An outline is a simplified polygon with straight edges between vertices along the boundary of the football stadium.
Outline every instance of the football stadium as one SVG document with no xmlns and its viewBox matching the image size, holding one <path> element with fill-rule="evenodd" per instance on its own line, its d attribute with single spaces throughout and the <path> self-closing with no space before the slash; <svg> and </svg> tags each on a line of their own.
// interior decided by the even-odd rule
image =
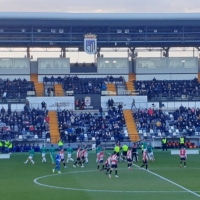
<svg viewBox="0 0 200 200">
<path fill-rule="evenodd" d="M 114 200 L 129 199 L 138 199 L 167 200 L 172 199 L 195 200 L 200 198 L 200 186 L 199 182 L 200 172 L 199 148 L 200 144 L 200 52 L 200 13 L 170 14 L 111 14 L 61 13 L 2 13 L 0 15 L 0 172 L 0 191 L 3 200 L 20 199 L 32 200 L 39 199 L 99 200 L 104 199 Z M 84 55 L 84 62 L 74 62 L 71 53 L 78 55 Z M 48 55 L 44 57 L 38 48 L 42 49 Z M 190 56 L 184 56 L 185 50 L 190 50 Z M 24 49 L 24 56 L 15 56 Z M 179 57 L 175 52 L 178 48 L 180 52 Z M 38 56 L 34 57 L 32 52 L 37 52 Z M 53 52 L 57 52 L 57 56 L 51 56 Z M 4 57 L 5 52 L 9 55 L 16 55 Z M 92 56 L 92 63 L 87 57 Z M 154 52 L 158 56 L 151 56 Z"/>
</svg>

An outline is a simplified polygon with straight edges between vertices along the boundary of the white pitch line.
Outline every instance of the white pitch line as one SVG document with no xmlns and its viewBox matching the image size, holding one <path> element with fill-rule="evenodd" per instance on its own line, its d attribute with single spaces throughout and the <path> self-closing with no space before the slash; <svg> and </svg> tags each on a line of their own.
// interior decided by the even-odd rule
<svg viewBox="0 0 200 200">
<path fill-rule="evenodd" d="M 70 174 L 83 173 L 97 171 L 95 170 L 89 170 L 85 171 L 80 171 L 70 172 L 59 174 L 53 174 L 40 177 L 39 177 L 35 179 L 34 178 L 34 183 L 38 185 L 51 188 L 67 190 L 79 191 L 96 192 L 105 192 L 122 193 L 170 193 L 168 192 L 177 193 L 185 193 L 188 191 L 128 191 L 112 190 L 97 190 L 89 189 L 73 188 L 61 187 L 57 186 L 53 186 L 45 184 L 39 183 L 38 180 L 48 177 L 59 175 L 66 174 Z"/>
<path fill-rule="evenodd" d="M 182 189 L 196 196 L 200 197 L 200 195 L 182 186 L 166 178 L 155 173 L 148 170 L 147 172 L 148 172 L 166 181 L 172 184 L 177 186 Z M 133 163 L 134 166 L 140 168 L 138 165 L 134 164 Z"/>
</svg>

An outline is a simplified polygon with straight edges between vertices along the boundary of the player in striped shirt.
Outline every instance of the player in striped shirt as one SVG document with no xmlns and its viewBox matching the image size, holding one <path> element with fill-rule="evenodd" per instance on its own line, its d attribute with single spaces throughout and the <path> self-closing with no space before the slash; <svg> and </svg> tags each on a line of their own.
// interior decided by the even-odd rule
<svg viewBox="0 0 200 200">
<path fill-rule="evenodd" d="M 61 161 L 63 164 L 64 168 L 67 168 L 65 161 L 65 156 L 64 149 L 60 149 L 62 150 L 59 152 L 61 160 Z"/>
<path fill-rule="evenodd" d="M 115 177 L 117 178 L 118 177 L 117 173 L 117 169 L 118 159 L 117 153 L 114 153 L 111 157 L 111 168 L 109 174 L 109 178 L 111 178 L 111 175 L 114 168 L 115 170 Z"/>
<path fill-rule="evenodd" d="M 130 146 L 129 149 L 127 152 L 127 164 L 128 162 L 127 166 L 128 164 L 128 169 L 131 170 L 132 168 L 131 169 L 132 163 L 132 151 Z"/>
<path fill-rule="evenodd" d="M 84 162 L 85 164 L 87 153 L 87 147 L 85 147 L 86 148 L 81 151 L 81 167 L 84 167 Z"/>
<path fill-rule="evenodd" d="M 143 164 L 140 168 L 144 167 L 145 166 L 146 166 L 146 170 L 148 170 L 148 154 L 147 150 L 144 150 L 143 155 Z"/>
<path fill-rule="evenodd" d="M 78 147 L 76 155 L 76 160 L 73 166 L 74 167 L 76 167 L 77 163 L 78 165 L 81 164 L 81 149 L 82 148 Z"/>
<path fill-rule="evenodd" d="M 107 169 L 106 173 L 107 175 L 111 167 L 111 156 L 109 156 L 102 166 L 102 169 L 99 171 L 104 171 L 102 170 Z"/>
<path fill-rule="evenodd" d="M 184 167 L 186 167 L 186 165 L 187 153 L 184 147 L 181 147 L 180 152 L 180 167 L 182 167 L 182 162 L 184 162 Z"/>
<path fill-rule="evenodd" d="M 102 149 L 99 153 L 97 157 L 97 163 L 98 161 L 97 170 L 99 171 L 100 164 L 102 163 L 103 165 L 104 155 L 104 149 Z M 103 167 L 103 166 L 102 165 L 102 167 Z"/>
</svg>

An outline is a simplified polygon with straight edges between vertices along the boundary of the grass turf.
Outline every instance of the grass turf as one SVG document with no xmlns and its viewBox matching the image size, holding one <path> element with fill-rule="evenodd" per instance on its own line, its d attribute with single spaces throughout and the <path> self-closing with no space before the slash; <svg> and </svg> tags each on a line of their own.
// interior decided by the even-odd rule
<svg viewBox="0 0 200 200">
<path fill-rule="evenodd" d="M 12 154 L 10 160 L 0 160 L 0 187 L 1 195 L 5 200 L 22 199 L 30 200 L 41 199 L 46 199 L 50 200 L 57 199 L 66 199 L 73 200 L 77 199 L 88 200 L 98 200 L 107 199 L 112 200 L 136 198 L 139 200 L 147 199 L 162 200 L 176 199 L 189 200 L 187 199 L 194 200 L 200 198 L 189 192 L 150 173 L 145 170 L 140 170 L 135 166 L 133 166 L 133 170 L 127 170 L 127 163 L 119 163 L 119 168 L 118 172 L 119 178 L 114 178 L 114 171 L 113 171 L 111 180 L 104 172 L 98 172 L 96 168 L 97 166 L 95 162 L 96 158 L 95 153 L 91 152 L 89 154 L 89 164 L 85 164 L 85 168 L 73 168 L 73 164 L 71 161 L 68 165 L 69 169 L 66 169 L 61 165 L 62 174 L 52 174 L 52 170 L 54 166 L 50 162 L 50 155 L 46 154 L 47 163 L 41 163 L 41 154 L 35 154 L 34 158 L 35 164 L 34 166 L 29 162 L 26 166 L 23 162 L 28 158 L 28 153 L 22 153 Z M 170 151 L 166 152 L 162 152 L 161 150 L 155 150 L 154 153 L 156 159 L 155 163 L 149 162 L 149 170 L 174 182 L 200 195 L 199 176 L 200 178 L 199 155 L 188 155 L 187 168 L 179 168 L 179 155 L 170 155 Z M 43 176 L 48 176 L 38 180 L 38 183 L 46 185 L 49 187 L 47 187 L 36 184 L 33 180 L 38 177 L 42 177 Z M 141 161 L 136 163 L 136 165 L 141 165 Z M 140 159 L 141 160 L 141 154 L 139 151 Z M 72 157 L 76 157 L 74 153 Z M 49 186 L 54 186 L 55 188 Z"/>
</svg>

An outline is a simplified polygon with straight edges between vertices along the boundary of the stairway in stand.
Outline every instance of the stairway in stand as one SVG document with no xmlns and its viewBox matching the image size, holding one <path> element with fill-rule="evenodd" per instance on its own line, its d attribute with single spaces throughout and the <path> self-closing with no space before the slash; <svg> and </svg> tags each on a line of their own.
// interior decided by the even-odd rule
<svg viewBox="0 0 200 200">
<path fill-rule="evenodd" d="M 124 113 L 124 117 L 126 122 L 127 129 L 129 134 L 130 140 L 133 142 L 139 141 L 140 137 L 139 137 L 137 129 L 135 123 L 134 119 L 132 115 L 132 111 L 130 110 L 124 110 L 123 113 Z"/>
<path fill-rule="evenodd" d="M 64 94 L 63 89 L 61 84 L 56 84 L 54 85 L 55 87 L 55 96 L 64 96 Z"/>
<path fill-rule="evenodd" d="M 200 83 L 200 73 L 198 73 L 198 80 Z"/>
<path fill-rule="evenodd" d="M 116 89 L 115 84 L 106 84 L 107 90 L 108 91 L 110 95 L 116 95 L 117 91 L 116 93 Z"/>
<path fill-rule="evenodd" d="M 31 74 L 30 76 L 30 80 L 34 82 L 36 92 L 36 96 L 44 96 L 44 87 L 43 83 L 39 83 L 38 80 L 38 75 L 36 74 Z"/>
<path fill-rule="evenodd" d="M 48 116 L 49 114 L 50 121 L 49 123 L 50 129 L 51 143 L 53 144 L 57 144 L 58 140 L 60 139 L 60 135 L 58 125 L 57 115 L 56 111 L 49 111 Z"/>
<path fill-rule="evenodd" d="M 134 80 L 136 80 L 135 74 L 134 73 L 130 73 L 129 75 L 129 79 L 127 83 L 126 81 L 126 86 L 127 90 L 134 92 L 135 90 L 133 83 Z"/>
</svg>

